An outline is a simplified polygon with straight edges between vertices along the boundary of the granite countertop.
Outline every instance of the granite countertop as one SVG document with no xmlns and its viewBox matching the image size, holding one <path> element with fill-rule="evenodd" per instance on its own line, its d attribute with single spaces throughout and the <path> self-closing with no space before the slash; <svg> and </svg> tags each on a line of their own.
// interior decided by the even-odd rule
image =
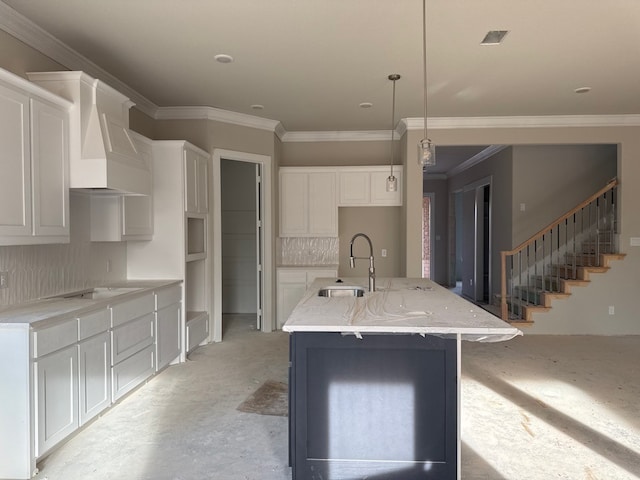
<svg viewBox="0 0 640 480">
<path fill-rule="evenodd" d="M 98 308 L 107 306 L 115 301 L 121 301 L 148 293 L 157 289 L 181 283 L 181 280 L 125 280 L 119 282 L 83 289 L 77 291 L 61 293 L 55 296 L 35 300 L 15 305 L 0 307 L 0 328 L 14 325 L 33 326 L 41 326 L 45 323 L 49 325 L 68 318 L 72 315 L 78 315 Z M 115 295 L 98 295 L 94 298 L 78 298 L 79 295 L 97 288 L 104 290 L 112 289 Z"/>
<path fill-rule="evenodd" d="M 335 280 L 323 278 L 314 282 L 294 309 L 282 330 L 289 332 L 329 332 L 352 333 L 358 335 L 370 333 L 408 333 L 450 336 L 461 334 L 463 340 L 486 341 L 498 341 L 507 340 L 523 333 L 518 329 L 428 279 L 416 278 L 376 278 L 376 292 L 368 292 L 368 278 L 343 278 L 339 285 L 351 285 L 363 287 L 367 290 L 363 297 L 321 297 L 317 295 L 319 289 L 336 284 Z"/>
</svg>

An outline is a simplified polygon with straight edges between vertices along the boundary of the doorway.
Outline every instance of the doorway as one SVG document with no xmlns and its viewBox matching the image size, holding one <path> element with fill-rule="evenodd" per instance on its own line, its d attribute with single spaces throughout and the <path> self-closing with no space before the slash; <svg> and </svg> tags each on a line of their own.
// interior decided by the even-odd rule
<svg viewBox="0 0 640 480">
<path fill-rule="evenodd" d="M 260 183 L 261 179 L 260 164 L 224 159 L 220 162 L 221 181 L 221 199 L 222 271 L 222 294 L 223 334 L 226 329 L 225 320 L 231 316 L 240 316 L 246 319 L 252 318 L 257 329 L 261 329 L 261 300 L 258 290 L 262 283 L 261 272 L 261 257 L 260 238 L 261 220 L 260 216 L 261 192 Z"/>
<path fill-rule="evenodd" d="M 463 190 L 452 194 L 452 202 L 454 209 L 454 236 L 453 243 L 456 257 L 454 263 L 454 278 L 460 289 L 463 296 L 476 303 L 489 304 L 491 299 L 492 281 L 492 269 L 491 200 L 491 176 L 466 186 Z"/>
<path fill-rule="evenodd" d="M 223 340 L 223 315 L 252 315 L 257 329 L 264 332 L 273 331 L 273 281 L 273 266 L 272 255 L 264 252 L 272 252 L 271 228 L 272 208 L 271 194 L 272 160 L 269 156 L 217 149 L 213 152 L 213 232 L 211 241 L 213 254 L 213 340 L 218 342 Z"/>
</svg>

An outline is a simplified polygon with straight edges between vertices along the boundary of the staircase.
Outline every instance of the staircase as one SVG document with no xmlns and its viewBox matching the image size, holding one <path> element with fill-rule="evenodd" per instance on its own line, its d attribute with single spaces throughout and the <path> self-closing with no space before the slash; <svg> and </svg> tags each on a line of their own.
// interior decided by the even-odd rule
<svg viewBox="0 0 640 480">
<path fill-rule="evenodd" d="M 593 195 L 534 235 L 513 250 L 501 252 L 501 293 L 499 297 L 502 319 L 518 326 L 531 326 L 533 313 L 549 311 L 552 301 L 570 297 L 572 288 L 588 285 L 591 275 L 606 272 L 610 267 L 610 261 L 622 259 L 625 255 L 617 253 L 616 241 L 617 225 L 616 206 L 618 181 L 614 179 Z"/>
</svg>

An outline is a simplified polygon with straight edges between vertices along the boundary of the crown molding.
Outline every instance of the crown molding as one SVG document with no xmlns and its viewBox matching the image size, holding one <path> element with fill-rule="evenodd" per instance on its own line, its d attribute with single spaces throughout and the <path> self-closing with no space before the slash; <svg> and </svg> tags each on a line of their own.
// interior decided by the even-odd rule
<svg viewBox="0 0 640 480">
<path fill-rule="evenodd" d="M 463 162 L 446 173 L 447 177 L 451 177 L 457 175 L 470 168 L 480 163 L 508 147 L 507 145 L 491 145 L 467 160 Z"/>
<path fill-rule="evenodd" d="M 128 97 L 136 106 L 139 110 L 152 117 L 158 107 L 145 97 L 96 64 L 69 47 L 46 31 L 4 3 L 0 0 L 0 28 L 14 37 L 42 53 L 58 63 L 71 70 L 79 70 L 87 73 L 91 76 L 98 78 Z"/>
<path fill-rule="evenodd" d="M 370 131 L 310 131 L 286 132 L 281 139 L 284 142 L 346 142 L 369 141 L 390 141 L 390 135 L 389 130 L 374 130 Z M 401 136 L 396 129 L 393 136 L 394 140 L 399 140 Z"/>
<path fill-rule="evenodd" d="M 622 115 L 559 115 L 537 116 L 507 116 L 485 117 L 444 117 L 428 118 L 428 129 L 497 128 L 537 128 L 550 127 L 554 128 L 565 127 L 605 127 L 640 126 L 640 115 L 634 114 L 624 114 Z M 424 118 L 406 118 L 401 121 L 406 124 L 406 130 L 424 130 Z"/>
<path fill-rule="evenodd" d="M 181 107 L 158 107 L 153 118 L 157 120 L 183 120 L 187 119 L 194 120 L 203 119 L 244 126 L 274 132 L 280 132 L 284 129 L 279 127 L 280 121 L 225 110 L 213 107 L 203 106 L 189 106 Z"/>
</svg>

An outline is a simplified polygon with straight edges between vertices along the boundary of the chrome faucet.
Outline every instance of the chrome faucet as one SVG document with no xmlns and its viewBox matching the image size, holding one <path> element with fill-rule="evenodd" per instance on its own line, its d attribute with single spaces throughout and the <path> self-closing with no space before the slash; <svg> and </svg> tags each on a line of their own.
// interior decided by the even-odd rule
<svg viewBox="0 0 640 480">
<path fill-rule="evenodd" d="M 373 248 L 372 243 L 370 239 L 366 234 L 362 233 L 356 233 L 352 238 L 350 244 L 350 268 L 355 268 L 355 259 L 366 259 L 367 257 L 355 257 L 353 253 L 353 246 L 354 242 L 357 237 L 362 237 L 366 239 L 369 245 L 370 249 L 370 254 L 369 259 L 370 263 L 369 268 L 369 291 L 374 293 L 375 289 L 375 274 L 374 259 Z"/>
</svg>

